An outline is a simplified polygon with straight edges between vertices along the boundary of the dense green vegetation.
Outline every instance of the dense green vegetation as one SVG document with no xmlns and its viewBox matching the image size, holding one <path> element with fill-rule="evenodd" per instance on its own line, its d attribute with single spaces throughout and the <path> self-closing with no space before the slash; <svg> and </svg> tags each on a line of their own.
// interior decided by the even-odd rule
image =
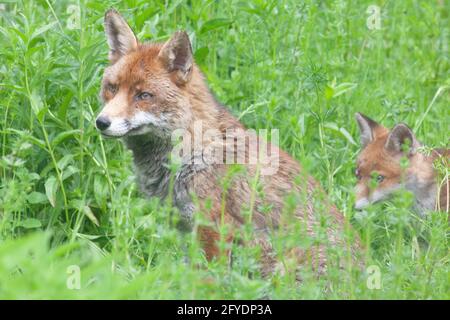
<svg viewBox="0 0 450 320">
<path fill-rule="evenodd" d="M 0 298 L 153 298 L 227 298 L 256 298 L 267 295 L 275 299 L 353 298 L 450 299 L 450 280 L 447 215 L 433 212 L 423 219 L 409 211 L 410 196 L 406 193 L 388 204 L 375 206 L 364 212 L 353 211 L 354 162 L 360 145 L 354 113 L 360 111 L 390 127 L 400 121 L 409 123 L 421 141 L 432 147 L 448 147 L 449 119 L 449 61 L 450 9 L 447 1 L 292 1 L 288 0 L 214 1 L 156 1 L 140 0 L 116 1 L 25 1 L 7 1 L 0 12 Z M 218 99 L 250 128 L 279 128 L 281 146 L 296 158 L 322 185 L 364 242 L 366 264 L 379 267 L 382 288 L 371 290 L 367 284 L 368 274 L 356 272 L 348 274 L 336 269 L 323 279 L 309 277 L 300 285 L 287 276 L 265 281 L 255 273 L 254 259 L 245 247 L 234 249 L 241 261 L 230 270 L 225 261 L 206 262 L 193 234 L 182 234 L 169 224 L 170 205 L 141 196 L 134 181 L 130 154 L 119 141 L 102 139 L 92 123 L 101 106 L 98 96 L 101 74 L 107 62 L 107 45 L 103 31 L 103 14 L 110 5 L 121 11 L 141 40 L 164 41 L 177 29 L 186 29 L 192 40 L 196 59 Z M 381 29 L 367 26 L 369 5 L 378 5 L 381 10 Z M 71 291 L 71 278 L 73 264 L 81 269 L 81 289 Z"/>
</svg>

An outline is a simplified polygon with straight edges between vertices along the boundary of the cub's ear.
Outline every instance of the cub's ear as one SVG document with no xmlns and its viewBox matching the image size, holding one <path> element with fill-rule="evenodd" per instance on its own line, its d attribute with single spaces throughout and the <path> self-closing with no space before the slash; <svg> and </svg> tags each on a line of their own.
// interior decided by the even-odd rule
<svg viewBox="0 0 450 320">
<path fill-rule="evenodd" d="M 395 126 L 389 134 L 388 138 L 385 145 L 385 149 L 392 153 L 397 153 L 401 152 L 406 151 L 409 156 L 414 153 L 419 145 L 419 143 L 416 138 L 412 131 L 406 124 L 400 123 Z"/>
<path fill-rule="evenodd" d="M 111 63 L 114 63 L 127 53 L 137 48 L 138 44 L 137 40 L 133 32 L 127 23 L 121 15 L 114 9 L 109 9 L 105 14 L 104 23 L 105 31 L 108 43 L 110 48 L 109 55 L 109 59 Z"/>
<path fill-rule="evenodd" d="M 356 113 L 355 116 L 357 122 L 360 130 L 360 138 L 361 144 L 363 148 L 372 141 L 374 140 L 375 134 L 375 130 L 380 127 L 381 127 L 378 123 L 366 116 L 361 113 Z"/>
<path fill-rule="evenodd" d="M 183 84 L 189 81 L 192 72 L 193 64 L 193 57 L 191 44 L 188 36 L 186 32 L 182 31 L 177 31 L 162 47 L 159 54 L 159 58 L 162 62 L 168 72 L 176 72 L 176 80 L 177 84 Z"/>
</svg>

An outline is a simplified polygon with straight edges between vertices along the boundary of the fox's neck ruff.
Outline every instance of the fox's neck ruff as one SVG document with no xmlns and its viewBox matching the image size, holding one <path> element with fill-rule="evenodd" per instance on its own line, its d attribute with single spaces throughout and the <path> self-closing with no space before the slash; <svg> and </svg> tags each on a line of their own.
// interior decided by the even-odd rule
<svg viewBox="0 0 450 320">
<path fill-rule="evenodd" d="M 167 165 L 169 161 L 169 154 L 172 148 L 172 145 L 170 139 L 158 138 L 150 134 L 145 134 L 143 135 L 131 136 L 123 138 L 127 147 L 132 151 L 136 170 L 136 177 L 142 191 L 149 196 L 155 196 L 163 198 L 167 195 L 170 177 L 170 170 Z"/>
<path fill-rule="evenodd" d="M 415 208 L 421 215 L 425 215 L 427 211 L 435 210 L 437 201 L 439 201 L 439 184 L 436 177 L 436 173 L 433 167 L 433 161 L 434 157 L 428 157 L 418 152 L 411 162 L 411 166 L 410 177 L 407 182 L 407 188 L 415 194 Z"/>
<path fill-rule="evenodd" d="M 415 208 L 421 215 L 425 215 L 427 211 L 434 210 L 436 206 L 436 202 L 438 199 L 438 187 L 437 182 L 434 181 L 426 184 L 422 184 L 419 182 L 409 186 L 409 188 L 415 195 L 416 200 L 415 203 Z"/>
</svg>

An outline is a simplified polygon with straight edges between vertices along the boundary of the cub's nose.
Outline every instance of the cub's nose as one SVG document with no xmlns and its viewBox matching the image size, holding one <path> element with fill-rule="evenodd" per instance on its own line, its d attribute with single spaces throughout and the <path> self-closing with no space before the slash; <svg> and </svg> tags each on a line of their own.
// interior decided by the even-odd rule
<svg viewBox="0 0 450 320">
<path fill-rule="evenodd" d="M 102 131 L 108 128 L 111 124 L 111 122 L 107 117 L 103 116 L 99 116 L 96 120 L 96 127 L 100 130 Z"/>
</svg>

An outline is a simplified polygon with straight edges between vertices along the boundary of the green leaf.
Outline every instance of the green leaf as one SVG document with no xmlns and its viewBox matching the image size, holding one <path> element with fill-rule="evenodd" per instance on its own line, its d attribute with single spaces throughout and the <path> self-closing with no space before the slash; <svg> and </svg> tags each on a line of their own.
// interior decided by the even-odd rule
<svg viewBox="0 0 450 320">
<path fill-rule="evenodd" d="M 333 94 L 333 98 L 337 97 L 355 88 L 358 85 L 355 83 L 341 83 L 333 88 L 334 92 Z"/>
<path fill-rule="evenodd" d="M 334 91 L 333 87 L 332 87 L 328 85 L 325 88 L 325 92 L 324 90 L 326 100 L 330 100 L 334 95 Z"/>
<path fill-rule="evenodd" d="M 95 224 L 97 226 L 99 226 L 99 223 L 97 219 L 93 213 L 89 206 L 86 205 L 82 207 L 82 212 L 87 216 L 89 220 Z"/>
<path fill-rule="evenodd" d="M 97 219 L 88 205 L 85 204 L 84 200 L 80 199 L 72 199 L 70 202 L 69 206 L 81 212 L 92 222 L 97 226 L 99 226 L 99 223 Z"/>
<path fill-rule="evenodd" d="M 222 18 L 218 18 L 216 19 L 212 19 L 205 22 L 202 26 L 199 33 L 202 34 L 206 33 L 212 30 L 228 26 L 232 24 L 234 20 Z"/>
<path fill-rule="evenodd" d="M 62 101 L 59 105 L 58 112 L 58 118 L 63 121 L 67 121 L 67 112 L 70 104 L 74 95 L 74 93 L 70 91 L 66 93 L 66 95 Z"/>
<path fill-rule="evenodd" d="M 70 165 L 63 171 L 62 175 L 62 179 L 63 181 L 73 175 L 79 172 L 80 170 L 77 168 L 71 165 Z"/>
<path fill-rule="evenodd" d="M 50 23 L 39 28 L 34 31 L 31 37 L 31 39 L 32 39 L 44 33 L 55 26 L 57 22 L 58 21 L 54 21 Z"/>
<path fill-rule="evenodd" d="M 50 176 L 45 183 L 45 189 L 47 197 L 50 203 L 53 207 L 55 207 L 56 201 L 56 191 L 57 193 L 58 184 L 57 180 L 54 176 Z"/>
<path fill-rule="evenodd" d="M 356 143 L 350 134 L 345 128 L 341 127 L 340 127 L 335 123 L 329 122 L 324 124 L 324 127 L 332 130 L 339 133 L 347 139 L 347 141 L 354 145 L 358 145 Z"/>
<path fill-rule="evenodd" d="M 71 154 L 67 154 L 59 160 L 58 160 L 57 164 L 58 168 L 62 171 L 70 164 L 73 162 L 73 155 Z"/>
<path fill-rule="evenodd" d="M 7 128 L 7 132 L 11 132 L 17 134 L 21 137 L 41 148 L 46 150 L 46 146 L 44 141 L 42 140 L 40 140 L 35 137 L 31 135 L 29 131 L 23 131 L 12 128 Z"/>
<path fill-rule="evenodd" d="M 351 135 L 345 128 L 341 127 L 339 131 L 340 131 L 340 132 L 351 144 L 356 145 L 358 144 L 356 143 Z"/>
<path fill-rule="evenodd" d="M 27 201 L 31 204 L 45 203 L 47 202 L 47 198 L 45 194 L 38 192 L 31 192 L 27 197 Z"/>
<path fill-rule="evenodd" d="M 80 129 L 76 129 L 74 130 L 64 131 L 60 133 L 53 139 L 51 143 L 53 147 L 55 147 L 60 143 L 66 139 L 72 136 L 76 136 L 76 135 L 81 133 L 81 131 Z"/>
<path fill-rule="evenodd" d="M 194 55 L 195 57 L 195 61 L 200 64 L 202 64 L 205 60 L 209 52 L 209 51 L 208 47 L 202 47 L 198 49 L 197 49 Z"/>
<path fill-rule="evenodd" d="M 23 220 L 17 225 L 23 227 L 27 229 L 38 228 L 42 226 L 40 220 L 33 218 L 30 218 Z"/>
<path fill-rule="evenodd" d="M 95 189 L 94 196 L 96 202 L 99 206 L 105 209 L 106 205 L 108 190 L 108 185 L 106 180 L 103 175 L 95 175 L 94 180 L 94 191 Z"/>
<path fill-rule="evenodd" d="M 35 115 L 38 116 L 40 112 L 43 108 L 44 107 L 43 102 L 39 94 L 35 91 L 33 91 L 30 96 L 30 101 L 31 107 Z"/>
</svg>

